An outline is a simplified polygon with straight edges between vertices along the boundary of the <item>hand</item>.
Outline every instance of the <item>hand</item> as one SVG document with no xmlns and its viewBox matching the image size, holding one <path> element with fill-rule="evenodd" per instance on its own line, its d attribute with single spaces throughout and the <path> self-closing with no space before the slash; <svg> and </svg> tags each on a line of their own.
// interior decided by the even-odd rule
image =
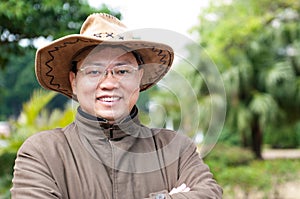
<svg viewBox="0 0 300 199">
<path fill-rule="evenodd" d="M 186 186 L 186 185 L 184 182 L 183 184 L 176 188 L 173 188 L 169 193 L 170 195 L 181 192 L 189 192 L 190 190 L 190 188 Z"/>
</svg>

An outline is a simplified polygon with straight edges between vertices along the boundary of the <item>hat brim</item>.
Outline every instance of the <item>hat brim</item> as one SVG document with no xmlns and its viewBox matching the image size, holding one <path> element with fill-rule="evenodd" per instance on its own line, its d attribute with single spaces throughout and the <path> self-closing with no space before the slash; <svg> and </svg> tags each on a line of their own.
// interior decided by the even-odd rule
<svg viewBox="0 0 300 199">
<path fill-rule="evenodd" d="M 71 70 L 72 66 L 71 62 L 74 55 L 80 50 L 88 46 L 104 44 L 107 45 L 125 46 L 130 51 L 136 51 L 142 57 L 144 64 L 140 66 L 144 71 L 140 86 L 140 91 L 144 91 L 154 85 L 160 80 L 161 80 L 171 67 L 174 57 L 174 52 L 170 46 L 160 43 L 138 40 L 104 40 L 79 34 L 75 34 L 60 38 L 41 48 L 36 52 L 35 69 L 37 79 L 41 86 L 47 89 L 53 90 L 63 94 L 70 98 L 74 98 L 69 78 L 69 73 Z"/>
</svg>

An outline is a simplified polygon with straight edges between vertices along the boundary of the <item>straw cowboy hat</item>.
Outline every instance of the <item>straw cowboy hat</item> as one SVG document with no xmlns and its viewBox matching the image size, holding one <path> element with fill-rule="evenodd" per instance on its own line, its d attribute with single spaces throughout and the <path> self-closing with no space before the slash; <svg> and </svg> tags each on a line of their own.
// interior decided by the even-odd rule
<svg viewBox="0 0 300 199">
<path fill-rule="evenodd" d="M 126 32 L 126 26 L 115 17 L 108 14 L 100 13 L 90 14 L 83 24 L 80 31 L 80 34 L 74 34 L 62 37 L 39 49 L 36 54 L 35 66 L 35 70 L 38 81 L 44 88 L 56 91 L 76 100 L 76 96 L 73 96 L 72 89 L 69 80 L 69 73 L 72 68 L 72 59 L 77 52 L 84 48 L 101 44 L 114 45 L 120 45 L 132 51 L 137 52 L 142 62 L 140 66 L 144 71 L 140 86 L 140 91 L 146 90 L 158 82 L 167 73 L 171 66 L 173 61 L 174 55 L 172 48 L 167 45 L 148 41 L 144 41 L 133 36 L 130 32 Z"/>
</svg>

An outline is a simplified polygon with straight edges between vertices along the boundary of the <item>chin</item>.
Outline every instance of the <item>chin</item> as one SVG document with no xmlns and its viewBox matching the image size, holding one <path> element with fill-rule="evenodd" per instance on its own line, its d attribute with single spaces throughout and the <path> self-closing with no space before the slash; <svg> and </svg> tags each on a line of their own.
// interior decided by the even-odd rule
<svg viewBox="0 0 300 199">
<path fill-rule="evenodd" d="M 109 121 L 113 121 L 118 120 L 119 116 L 115 114 L 111 113 L 97 113 L 97 117 L 99 117 L 105 119 Z"/>
<path fill-rule="evenodd" d="M 122 110 L 118 109 L 117 110 L 113 109 L 109 109 L 105 110 L 103 108 L 101 109 L 95 110 L 96 113 L 98 117 L 99 117 L 109 120 L 117 120 L 123 117 L 125 117 L 130 113 L 126 110 Z"/>
</svg>

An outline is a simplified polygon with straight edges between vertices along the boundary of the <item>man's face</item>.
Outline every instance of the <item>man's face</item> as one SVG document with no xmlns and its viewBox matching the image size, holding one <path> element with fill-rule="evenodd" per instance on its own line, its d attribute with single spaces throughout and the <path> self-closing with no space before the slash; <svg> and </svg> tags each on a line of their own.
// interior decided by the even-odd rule
<svg viewBox="0 0 300 199">
<path fill-rule="evenodd" d="M 92 115 L 106 119 L 112 123 L 125 117 L 128 115 L 137 101 L 139 96 L 140 84 L 143 74 L 143 70 L 138 70 L 138 64 L 132 53 L 128 52 L 121 48 L 104 47 L 106 48 L 93 50 L 91 53 L 83 53 L 77 57 L 78 62 L 77 67 L 78 71 L 77 74 L 70 72 L 70 80 L 73 92 L 76 95 L 82 110 Z M 130 68 L 130 73 L 128 73 L 126 68 Z"/>
</svg>

